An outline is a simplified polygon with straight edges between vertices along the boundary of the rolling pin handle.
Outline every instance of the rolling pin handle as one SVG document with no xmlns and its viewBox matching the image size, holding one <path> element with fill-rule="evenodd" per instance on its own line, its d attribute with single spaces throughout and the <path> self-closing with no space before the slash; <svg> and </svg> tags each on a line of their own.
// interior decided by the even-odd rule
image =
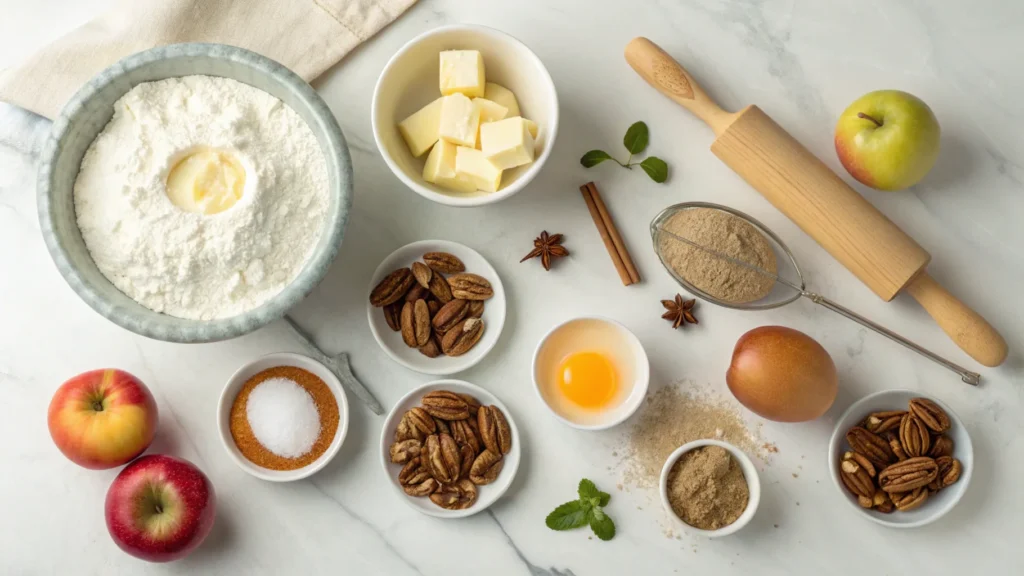
<svg viewBox="0 0 1024 576">
<path fill-rule="evenodd" d="M 1002 336 L 979 314 L 964 304 L 925 272 L 921 272 L 910 283 L 905 290 L 919 302 L 953 341 L 970 356 L 983 365 L 993 367 L 1003 364 L 1008 352 L 1008 347 Z"/>
<path fill-rule="evenodd" d="M 627 62 L 645 81 L 663 94 L 688 110 L 709 125 L 716 135 L 720 135 L 735 119 L 738 115 L 724 110 L 710 98 L 693 78 L 680 64 L 656 44 L 643 37 L 636 37 L 626 45 L 624 56 Z"/>
</svg>

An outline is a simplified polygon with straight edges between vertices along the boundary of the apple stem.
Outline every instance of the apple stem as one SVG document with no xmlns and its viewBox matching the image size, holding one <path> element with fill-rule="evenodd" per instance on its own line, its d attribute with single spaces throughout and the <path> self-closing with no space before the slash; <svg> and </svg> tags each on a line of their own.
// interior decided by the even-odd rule
<svg viewBox="0 0 1024 576">
<path fill-rule="evenodd" d="M 103 410 L 103 405 L 101 401 L 95 401 L 93 404 L 93 409 L 98 412 L 104 411 Z"/>
<path fill-rule="evenodd" d="M 860 118 L 869 120 L 876 124 L 876 126 L 880 127 L 884 124 L 873 117 L 867 114 L 863 113 L 859 113 L 856 115 Z"/>
<path fill-rule="evenodd" d="M 161 514 L 163 510 L 162 511 L 162 507 L 160 504 L 156 504 L 154 507 L 156 514 Z"/>
</svg>

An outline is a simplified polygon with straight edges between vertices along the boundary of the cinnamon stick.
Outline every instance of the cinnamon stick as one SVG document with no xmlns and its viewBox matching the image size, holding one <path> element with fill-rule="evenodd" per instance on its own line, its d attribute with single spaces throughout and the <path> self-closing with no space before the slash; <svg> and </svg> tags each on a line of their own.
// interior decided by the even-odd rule
<svg viewBox="0 0 1024 576">
<path fill-rule="evenodd" d="M 602 218 L 618 253 L 630 277 L 632 283 L 640 283 L 640 277 L 637 269 L 605 204 L 596 186 L 593 182 L 589 182 L 587 185 Z"/>
<path fill-rule="evenodd" d="M 614 242 L 597 206 L 595 199 L 590 189 L 590 184 L 580 186 L 580 190 L 588 207 L 589 211 L 614 265 L 624 285 L 627 286 L 633 283 L 633 282 L 625 265 L 615 246 Z"/>
</svg>

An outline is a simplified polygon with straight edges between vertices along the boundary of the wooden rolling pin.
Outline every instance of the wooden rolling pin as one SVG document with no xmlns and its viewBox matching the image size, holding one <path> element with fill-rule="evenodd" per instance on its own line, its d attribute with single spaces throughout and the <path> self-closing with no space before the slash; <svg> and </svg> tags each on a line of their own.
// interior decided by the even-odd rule
<svg viewBox="0 0 1024 576">
<path fill-rule="evenodd" d="M 717 136 L 711 147 L 712 152 L 805 231 L 879 296 L 888 302 L 904 289 L 919 302 L 958 346 L 983 365 L 998 366 L 1008 354 L 1005 340 L 984 318 L 961 302 L 926 273 L 925 269 L 931 258 L 927 252 L 756 106 L 749 106 L 736 113 L 726 112 L 710 98 L 679 63 L 648 39 L 640 37 L 630 41 L 625 50 L 625 59 L 644 80 L 708 124 Z"/>
</svg>

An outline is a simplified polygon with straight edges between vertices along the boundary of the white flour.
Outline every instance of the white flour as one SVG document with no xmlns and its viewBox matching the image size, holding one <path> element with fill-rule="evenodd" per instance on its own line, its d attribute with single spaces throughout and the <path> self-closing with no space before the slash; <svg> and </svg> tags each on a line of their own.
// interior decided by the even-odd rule
<svg viewBox="0 0 1024 576">
<path fill-rule="evenodd" d="M 148 308 L 174 316 L 193 319 L 226 318 L 253 309 L 278 293 L 298 274 L 320 236 L 329 201 L 325 158 L 308 125 L 291 109 L 267 93 L 233 80 L 200 75 L 140 84 L 115 103 L 115 115 L 86 152 L 73 190 L 77 219 L 85 244 L 101 272 L 121 291 Z M 213 216 L 186 212 L 173 205 L 165 192 L 165 179 L 176 158 L 199 145 L 234 151 L 246 169 L 244 195 L 231 209 Z"/>
</svg>

